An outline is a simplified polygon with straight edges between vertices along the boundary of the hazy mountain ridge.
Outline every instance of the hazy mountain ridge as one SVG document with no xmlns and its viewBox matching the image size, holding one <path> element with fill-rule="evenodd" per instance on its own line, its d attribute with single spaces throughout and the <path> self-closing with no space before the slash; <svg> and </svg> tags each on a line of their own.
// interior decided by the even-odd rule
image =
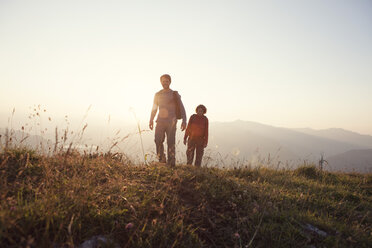
<svg viewBox="0 0 372 248">
<path fill-rule="evenodd" d="M 367 147 L 372 148 L 372 136 L 370 135 L 365 135 L 339 128 L 334 128 L 318 130 L 313 129 L 309 128 L 302 128 L 298 129 L 294 129 L 294 130 L 308 134 L 320 137 L 327 138 L 339 141 L 341 141 L 357 145 L 359 145 Z"/>
<path fill-rule="evenodd" d="M 349 172 L 353 171 L 364 172 L 372 172 L 372 149 L 363 149 L 361 150 L 353 150 L 345 152 L 341 154 L 335 155 L 327 158 L 327 161 L 331 170 L 338 171 L 345 171 Z"/>
<path fill-rule="evenodd" d="M 209 144 L 205 152 L 206 156 L 211 157 L 210 161 L 203 161 L 209 165 L 221 159 L 231 158 L 237 161 L 254 165 L 264 160 L 269 161 L 275 165 L 279 163 L 283 166 L 288 165 L 292 167 L 296 167 L 304 162 L 317 164 L 322 154 L 329 163 L 328 169 L 337 170 L 359 171 L 361 172 L 370 171 L 372 160 L 369 156 L 364 160 L 359 159 L 358 156 L 354 156 L 355 151 L 372 149 L 372 136 L 359 134 L 354 132 L 341 129 L 313 130 L 314 129 L 293 129 L 278 127 L 247 121 L 238 120 L 233 122 L 210 122 Z M 134 133 L 130 138 L 125 140 L 121 147 L 121 151 L 135 157 L 140 157 L 140 137 Z M 152 131 L 141 134 L 146 154 L 152 154 L 155 159 L 154 133 Z M 184 132 L 177 130 L 177 158 L 179 163 L 184 163 L 184 151 L 186 147 L 182 143 Z M 38 147 L 42 141 L 44 145 L 48 142 L 41 136 L 37 135 L 29 135 L 29 137 L 22 143 L 32 147 Z M 16 130 L 14 133 L 15 141 L 19 141 L 28 134 Z M 89 139 L 93 140 L 96 132 L 88 132 L 85 136 Z M 354 159 L 338 159 L 338 155 L 344 158 L 349 155 Z M 0 129 L 0 134 L 4 134 L 6 129 Z M 343 163 L 348 160 L 348 164 Z M 4 143 L 4 137 L 1 142 Z M 346 152 L 354 151 L 350 153 Z"/>
<path fill-rule="evenodd" d="M 217 146 L 220 151 L 234 154 L 234 149 L 239 149 L 240 153 L 236 155 L 242 158 L 252 159 L 255 151 L 259 152 L 261 156 L 276 155 L 276 160 L 281 162 L 290 161 L 297 163 L 305 161 L 317 163 L 322 153 L 327 158 L 353 150 L 369 149 L 369 138 L 372 145 L 372 136 L 362 135 L 349 131 L 343 130 L 344 135 L 338 138 L 335 134 L 329 135 L 325 132 L 315 135 L 294 129 L 276 127 L 253 122 L 239 120 L 232 122 L 215 122 L 210 124 L 211 139 L 210 143 L 212 147 Z M 357 160 L 353 163 L 353 169 L 360 171 L 365 171 L 365 165 L 359 165 Z M 336 160 L 332 160 L 333 168 L 340 168 L 340 165 L 336 164 Z"/>
<path fill-rule="evenodd" d="M 212 137 L 211 142 L 222 136 L 225 140 L 224 144 L 228 145 L 232 143 L 237 146 L 248 144 L 254 147 L 260 148 L 259 145 L 265 143 L 255 139 L 257 138 L 264 139 L 271 142 L 275 146 L 281 146 L 276 148 L 286 149 L 300 157 L 311 155 L 311 154 L 318 155 L 317 153 L 324 153 L 327 155 L 335 155 L 348 150 L 366 148 L 361 145 L 357 145 L 339 141 L 333 139 L 325 138 L 303 133 L 292 129 L 276 127 L 253 122 L 240 121 L 226 122 L 225 123 L 219 122 L 211 123 L 210 131 Z M 249 136 L 252 139 L 241 140 L 237 142 L 235 138 Z M 229 138 L 229 134 L 234 140 L 233 142 Z"/>
<path fill-rule="evenodd" d="M 46 139 L 39 135 L 35 135 L 25 132 L 17 130 L 8 130 L 8 139 L 11 138 L 13 139 L 10 142 L 10 143 L 19 145 L 20 143 L 25 146 L 34 148 L 38 147 L 42 144 L 44 146 L 46 146 L 48 142 Z M 3 145 L 5 144 L 6 134 L 6 129 L 4 129 L 0 128 L 1 142 L 2 146 Z"/>
</svg>

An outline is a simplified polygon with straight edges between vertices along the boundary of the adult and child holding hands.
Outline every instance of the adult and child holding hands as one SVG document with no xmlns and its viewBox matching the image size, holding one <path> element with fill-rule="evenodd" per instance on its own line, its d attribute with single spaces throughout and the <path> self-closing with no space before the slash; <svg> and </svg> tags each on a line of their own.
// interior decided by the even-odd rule
<svg viewBox="0 0 372 248">
<path fill-rule="evenodd" d="M 198 105 L 196 108 L 196 114 L 192 115 L 187 124 L 185 109 L 178 92 L 170 89 L 171 79 L 170 75 L 165 74 L 160 77 L 160 81 L 163 88 L 155 94 L 149 125 L 149 129 L 153 130 L 154 126 L 154 119 L 158 111 L 155 129 L 155 137 L 156 151 L 159 162 L 166 163 L 172 167 L 175 167 L 175 137 L 176 133 L 177 119 L 182 119 L 181 127 L 181 131 L 185 131 L 184 139 L 184 143 L 187 147 L 186 156 L 187 154 L 187 164 L 191 165 L 193 162 L 195 154 L 195 166 L 201 166 L 204 149 L 208 143 L 208 119 L 205 115 L 207 111 L 206 107 L 203 105 Z M 167 158 L 165 155 L 164 146 L 165 136 L 167 139 Z"/>
</svg>

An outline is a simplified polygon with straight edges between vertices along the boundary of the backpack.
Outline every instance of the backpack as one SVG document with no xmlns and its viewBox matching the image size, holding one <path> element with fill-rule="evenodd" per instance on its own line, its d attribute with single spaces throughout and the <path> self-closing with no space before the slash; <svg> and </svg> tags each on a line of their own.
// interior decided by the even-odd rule
<svg viewBox="0 0 372 248">
<path fill-rule="evenodd" d="M 176 110 L 175 113 L 176 111 L 176 119 L 182 119 L 180 105 L 181 105 L 180 103 L 180 99 L 179 95 L 177 91 L 173 91 L 174 98 Z"/>
</svg>

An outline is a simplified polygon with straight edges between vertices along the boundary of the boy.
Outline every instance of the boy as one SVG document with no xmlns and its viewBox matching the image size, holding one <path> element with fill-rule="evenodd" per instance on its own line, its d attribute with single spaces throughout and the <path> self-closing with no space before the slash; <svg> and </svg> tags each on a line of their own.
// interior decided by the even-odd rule
<svg viewBox="0 0 372 248">
<path fill-rule="evenodd" d="M 204 152 L 204 148 L 207 147 L 208 141 L 208 119 L 205 115 L 207 111 L 206 107 L 203 105 L 198 105 L 196 109 L 196 113 L 191 116 L 189 120 L 188 126 L 187 126 L 184 138 L 184 144 L 187 145 L 187 149 L 186 153 L 187 157 L 187 164 L 191 165 L 193 161 L 194 157 L 194 151 L 196 150 L 195 166 L 201 167 L 202 156 Z"/>
</svg>

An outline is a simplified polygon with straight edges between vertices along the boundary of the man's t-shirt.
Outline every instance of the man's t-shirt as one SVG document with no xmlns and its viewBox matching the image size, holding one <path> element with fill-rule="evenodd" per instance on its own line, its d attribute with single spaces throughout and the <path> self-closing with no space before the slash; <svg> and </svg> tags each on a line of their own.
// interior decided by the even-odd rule
<svg viewBox="0 0 372 248">
<path fill-rule="evenodd" d="M 154 121 L 153 120 L 156 114 L 158 107 L 159 109 L 159 113 L 156 122 L 171 122 L 175 120 L 176 118 L 176 103 L 175 99 L 174 92 L 173 90 L 165 90 L 163 89 L 156 93 L 154 99 L 153 107 L 152 109 L 150 121 Z M 186 123 L 186 115 L 185 110 L 183 104 L 179 95 L 178 94 L 179 99 L 181 114 L 183 122 Z"/>
</svg>

